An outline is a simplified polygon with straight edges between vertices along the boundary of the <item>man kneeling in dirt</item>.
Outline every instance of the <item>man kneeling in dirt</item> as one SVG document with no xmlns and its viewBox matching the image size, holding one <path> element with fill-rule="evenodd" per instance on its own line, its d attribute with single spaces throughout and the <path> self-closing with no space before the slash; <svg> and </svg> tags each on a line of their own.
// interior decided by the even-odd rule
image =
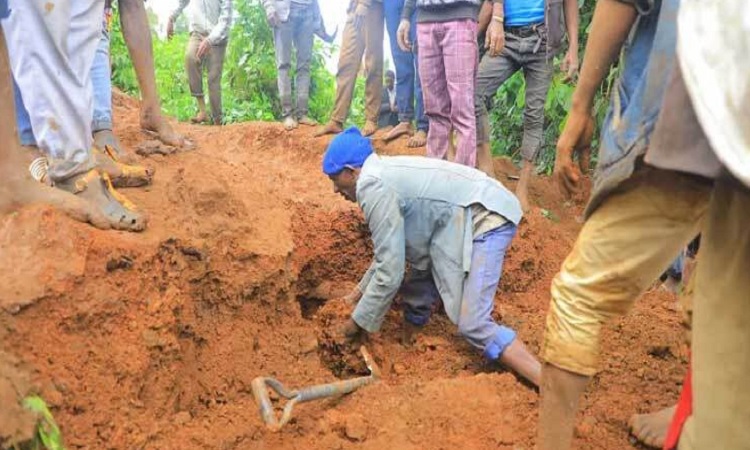
<svg viewBox="0 0 750 450">
<path fill-rule="evenodd" d="M 499 182 L 472 168 L 442 160 L 409 156 L 382 157 L 373 153 L 371 142 L 355 128 L 351 128 L 333 138 L 323 159 L 323 171 L 333 182 L 335 192 L 360 205 L 372 235 L 375 259 L 350 299 L 359 302 L 343 330 L 347 341 L 357 341 L 367 333 L 378 331 L 394 297 L 401 287 L 407 340 L 429 320 L 432 304 L 440 295 L 448 316 L 458 327 L 461 334 L 490 360 L 500 362 L 536 385 L 540 377 L 540 364 L 511 329 L 494 322 L 491 316 L 505 253 L 510 244 L 522 215 L 518 199 Z M 402 287 L 407 260 L 410 265 L 409 275 Z"/>
</svg>

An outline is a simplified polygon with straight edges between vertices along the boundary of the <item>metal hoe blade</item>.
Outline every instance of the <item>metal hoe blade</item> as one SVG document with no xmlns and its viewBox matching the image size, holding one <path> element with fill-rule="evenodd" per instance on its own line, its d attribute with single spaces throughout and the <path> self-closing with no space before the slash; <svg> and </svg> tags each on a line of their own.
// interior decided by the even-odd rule
<svg viewBox="0 0 750 450">
<path fill-rule="evenodd" d="M 251 384 L 254 397 L 258 405 L 260 414 L 266 425 L 270 430 L 276 432 L 291 419 L 292 410 L 296 404 L 324 398 L 346 395 L 365 385 L 371 384 L 380 379 L 381 373 L 373 358 L 365 347 L 361 346 L 360 351 L 370 372 L 369 376 L 362 377 L 325 384 L 317 385 L 297 390 L 289 390 L 276 379 L 268 377 L 256 377 Z M 276 417 L 269 393 L 269 388 L 274 390 L 279 396 L 289 400 L 286 404 L 280 418 Z"/>
</svg>

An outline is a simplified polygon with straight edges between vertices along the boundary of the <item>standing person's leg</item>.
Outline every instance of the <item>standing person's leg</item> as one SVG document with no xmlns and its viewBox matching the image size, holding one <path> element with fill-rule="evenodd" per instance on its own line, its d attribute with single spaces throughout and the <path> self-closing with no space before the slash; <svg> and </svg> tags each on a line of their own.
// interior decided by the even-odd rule
<svg viewBox="0 0 750 450">
<path fill-rule="evenodd" d="M 413 148 L 425 146 L 429 128 L 424 106 L 424 100 L 419 71 L 418 57 L 417 26 L 416 27 L 415 13 L 412 19 L 410 28 L 411 40 L 413 44 L 415 75 L 415 104 L 416 126 L 416 132 L 408 141 L 407 146 Z"/>
<path fill-rule="evenodd" d="M 455 162 L 472 167 L 476 166 L 476 141 L 475 88 L 478 61 L 477 34 L 477 23 L 473 20 L 467 19 L 458 21 L 445 22 L 446 32 L 443 42 L 446 79 L 451 105 L 450 115 L 451 123 L 457 134 L 457 138 Z"/>
<path fill-rule="evenodd" d="M 414 115 L 415 64 L 413 52 L 403 51 L 399 46 L 397 40 L 397 30 L 400 23 L 404 0 L 384 0 L 383 5 L 386 25 L 388 33 L 392 57 L 395 66 L 396 76 L 396 99 L 399 123 L 383 138 L 386 142 L 406 134 L 413 133 L 412 122 Z"/>
<path fill-rule="evenodd" d="M 96 52 L 91 70 L 91 78 L 93 90 L 93 107 L 92 130 L 95 146 L 102 150 L 108 147 L 118 159 L 129 159 L 127 154 L 123 150 L 119 141 L 113 132 L 112 103 L 112 92 L 110 58 L 110 40 L 109 33 L 106 27 L 106 22 L 103 22 L 100 40 Z"/>
<path fill-rule="evenodd" d="M 417 30 L 419 73 L 423 90 L 425 113 L 429 121 L 429 131 L 427 137 L 427 156 L 445 160 L 448 150 L 451 127 L 450 113 L 451 109 L 451 99 L 446 94 L 448 90 L 446 78 L 446 68 L 444 63 L 442 43 L 444 32 L 444 23 L 418 23 Z"/>
<path fill-rule="evenodd" d="M 110 228 L 110 222 L 93 203 L 84 200 L 70 193 L 44 185 L 32 179 L 25 167 L 23 156 L 23 150 L 19 147 L 17 139 L 18 133 L 14 120 L 2 120 L 0 124 L 0 214 L 6 213 L 18 206 L 35 203 L 46 204 L 56 208 L 73 218 L 82 222 L 88 222 L 99 228 L 106 229 Z M 0 26 L 0 117 L 14 117 L 13 85 L 4 31 Z M 2 0 L 0 0 L 0 21 L 4 18 Z"/>
<path fill-rule="evenodd" d="M 516 226 L 510 222 L 503 226 L 480 235 L 473 240 L 471 269 L 465 282 L 460 315 L 458 322 L 459 332 L 474 346 L 482 350 L 485 357 L 492 361 L 498 361 L 516 372 L 535 385 L 540 384 L 541 366 L 539 362 L 517 338 L 515 331 L 496 323 L 491 316 L 494 306 L 494 298 L 501 276 L 505 254 L 516 232 Z"/>
<path fill-rule="evenodd" d="M 290 18 L 285 22 L 280 23 L 273 28 L 277 70 L 277 82 L 281 106 L 281 111 L 284 128 L 288 131 L 296 128 L 297 124 L 293 117 L 292 92 L 292 87 L 290 74 L 294 28 L 296 24 L 290 12 Z"/>
<path fill-rule="evenodd" d="M 191 33 L 186 50 L 185 65 L 188 78 L 189 87 L 192 95 L 196 100 L 198 108 L 198 113 L 190 121 L 194 123 L 202 123 L 207 120 L 206 109 L 203 87 L 203 60 L 197 56 L 197 51 L 203 37 L 197 33 Z"/>
<path fill-rule="evenodd" d="M 491 132 L 490 128 L 488 106 L 493 100 L 499 87 L 520 68 L 518 51 L 519 47 L 519 40 L 515 35 L 505 32 L 505 46 L 500 55 L 493 57 L 486 53 L 479 64 L 475 94 L 475 105 L 477 145 L 477 168 L 492 177 L 494 176 L 494 167 L 491 155 L 490 142 Z"/>
<path fill-rule="evenodd" d="M 91 67 L 101 31 L 102 3 L 97 1 L 57 2 L 52 10 L 41 0 L 17 2 L 10 17 L 1 24 L 8 37 L 11 66 L 28 109 L 35 136 L 41 149 L 47 154 L 50 161 L 49 177 L 59 188 L 75 194 L 82 200 L 92 204 L 110 227 L 132 231 L 142 231 L 146 225 L 146 217 L 134 210 L 134 206 L 112 189 L 107 178 L 94 168 L 92 153 L 91 119 L 93 112 L 93 101 L 91 89 Z M 37 37 L 33 40 L 27 39 L 29 32 Z"/>
<path fill-rule="evenodd" d="M 343 131 L 343 126 L 349 113 L 357 77 L 365 47 L 364 33 L 355 28 L 353 19 L 354 8 L 357 2 L 353 0 L 349 4 L 347 20 L 343 33 L 336 77 L 336 95 L 333 112 L 328 123 L 316 132 L 314 136 L 322 136 L 328 134 L 334 134 Z"/>
<path fill-rule="evenodd" d="M 213 45 L 208 55 L 203 58 L 207 58 L 208 74 L 208 80 L 209 98 L 211 107 L 212 123 L 215 125 L 221 125 L 223 120 L 222 97 L 222 88 L 221 84 L 223 71 L 223 65 L 226 53 L 227 43 L 225 42 L 219 45 Z"/>
<path fill-rule="evenodd" d="M 365 96 L 365 114 L 366 122 L 362 130 L 363 136 L 370 136 L 376 131 L 379 114 L 383 84 L 383 50 L 384 28 L 383 5 L 381 1 L 374 1 L 370 6 L 365 20 L 364 29 L 366 47 L 364 60 L 366 77 Z"/>
<path fill-rule="evenodd" d="M 12 80 L 13 86 L 13 93 L 14 99 L 16 124 L 18 128 L 18 133 L 21 145 L 26 146 L 37 146 L 36 141 L 34 137 L 28 112 L 25 107 L 22 96 L 15 79 Z"/>
<path fill-rule="evenodd" d="M 174 146 L 181 146 L 185 144 L 185 140 L 180 134 L 176 133 L 161 113 L 160 100 L 156 84 L 151 33 L 143 0 L 119 0 L 119 9 L 122 32 L 137 76 L 142 98 L 141 109 L 140 125 L 143 130 L 154 132 L 163 143 Z"/>
<path fill-rule="evenodd" d="M 544 361 L 541 389 L 542 397 L 539 427 L 539 444 L 542 449 L 570 448 L 578 404 L 590 378 L 596 373 L 599 354 L 599 336 L 602 325 L 612 319 L 626 313 L 632 304 L 659 276 L 670 263 L 674 255 L 696 235 L 707 205 L 711 187 L 709 182 L 676 172 L 641 167 L 600 205 L 586 221 L 573 247 L 551 285 L 551 305 L 548 313 L 542 355 Z"/>
<path fill-rule="evenodd" d="M 534 55 L 533 49 L 536 44 L 534 39 L 530 40 L 526 37 L 524 44 L 523 67 L 526 84 L 526 93 L 524 115 L 524 130 L 521 148 L 521 153 L 523 160 L 523 165 L 516 191 L 517 196 L 524 211 L 528 211 L 531 205 L 528 195 L 528 185 L 533 175 L 535 158 L 543 143 L 544 123 L 544 108 L 551 81 L 553 69 L 551 60 L 547 57 L 544 44 Z"/>
<path fill-rule="evenodd" d="M 750 190 L 735 180 L 723 179 L 716 182 L 706 218 L 696 276 L 693 319 L 692 361 L 693 365 L 693 414 L 682 433 L 694 436 L 693 447 L 683 446 L 682 437 L 679 448 L 715 449 L 734 449 L 747 448 L 750 438 L 750 391 L 747 387 L 747 379 L 750 372 L 750 325 L 750 226 Z"/>
<path fill-rule="evenodd" d="M 310 76 L 314 40 L 315 36 L 314 34 L 317 26 L 315 11 L 313 5 L 307 5 L 300 10 L 298 20 L 294 32 L 294 44 L 297 51 L 296 86 L 297 92 L 296 113 L 299 124 L 310 126 L 317 125 L 317 122 L 310 118 L 308 114 L 310 83 L 311 74 Z"/>
</svg>

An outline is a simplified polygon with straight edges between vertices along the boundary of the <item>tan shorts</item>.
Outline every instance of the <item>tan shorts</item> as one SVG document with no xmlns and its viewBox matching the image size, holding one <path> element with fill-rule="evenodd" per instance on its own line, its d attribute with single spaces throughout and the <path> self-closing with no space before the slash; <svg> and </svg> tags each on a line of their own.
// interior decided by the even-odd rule
<svg viewBox="0 0 750 450">
<path fill-rule="evenodd" d="M 599 336 L 602 325 L 610 319 L 625 314 L 637 298 L 661 275 L 681 249 L 699 232 L 700 222 L 706 211 L 712 184 L 694 176 L 642 166 L 598 207 L 584 225 L 573 248 L 551 284 L 551 302 L 542 354 L 544 360 L 558 367 L 579 374 L 590 376 L 596 374 L 599 349 Z"/>
</svg>

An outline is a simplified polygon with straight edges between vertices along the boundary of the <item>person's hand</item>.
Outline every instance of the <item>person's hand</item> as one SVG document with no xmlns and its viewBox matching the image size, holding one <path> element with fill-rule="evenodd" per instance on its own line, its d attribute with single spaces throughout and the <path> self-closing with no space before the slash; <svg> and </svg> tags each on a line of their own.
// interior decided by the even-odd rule
<svg viewBox="0 0 750 450">
<path fill-rule="evenodd" d="M 356 323 L 353 319 L 349 318 L 342 328 L 341 331 L 341 335 L 344 342 L 349 345 L 359 346 L 362 342 L 367 336 L 367 332 Z"/>
<path fill-rule="evenodd" d="M 369 7 L 365 4 L 359 3 L 354 10 L 353 23 L 355 30 L 359 31 L 364 24 Z"/>
<path fill-rule="evenodd" d="M 569 49 L 564 58 L 561 62 L 560 68 L 566 75 L 565 77 L 566 81 L 572 81 L 576 79 L 578 74 L 579 67 L 579 63 L 577 51 L 573 51 L 573 49 Z"/>
<path fill-rule="evenodd" d="M 489 55 L 493 57 L 499 56 L 503 49 L 505 44 L 505 38 L 503 24 L 493 18 L 490 22 L 486 34 L 485 43 L 485 47 L 488 51 Z"/>
<path fill-rule="evenodd" d="M 166 31 L 168 41 L 169 39 L 170 41 L 174 34 L 174 21 L 170 18 L 168 21 Z"/>
<path fill-rule="evenodd" d="M 204 38 L 200 44 L 196 52 L 196 56 L 200 59 L 201 59 L 211 51 L 211 45 L 208 39 L 209 38 Z"/>
<path fill-rule="evenodd" d="M 272 28 L 278 27 L 281 22 L 281 21 L 276 11 L 271 11 L 273 12 L 267 12 L 266 16 L 269 24 Z"/>
<path fill-rule="evenodd" d="M 392 113 L 397 113 L 398 111 L 398 109 L 396 105 L 391 105 L 391 108 L 390 109 Z"/>
<path fill-rule="evenodd" d="M 563 131 L 558 141 L 553 176 L 554 181 L 565 198 L 570 198 L 578 189 L 582 173 L 586 171 L 590 160 L 591 142 L 594 131 L 594 122 L 589 109 L 573 107 L 569 114 Z M 579 153 L 579 166 L 574 163 L 573 158 L 576 153 Z"/>
<path fill-rule="evenodd" d="M 409 37 L 410 33 L 410 24 L 409 20 L 402 19 L 398 27 L 397 32 L 397 41 L 400 48 L 404 51 L 412 51 L 412 44 Z"/>
<path fill-rule="evenodd" d="M 352 291 L 352 292 L 343 297 L 344 302 L 349 305 L 353 305 L 357 303 L 360 299 L 362 297 L 362 293 L 357 285 Z"/>
</svg>

